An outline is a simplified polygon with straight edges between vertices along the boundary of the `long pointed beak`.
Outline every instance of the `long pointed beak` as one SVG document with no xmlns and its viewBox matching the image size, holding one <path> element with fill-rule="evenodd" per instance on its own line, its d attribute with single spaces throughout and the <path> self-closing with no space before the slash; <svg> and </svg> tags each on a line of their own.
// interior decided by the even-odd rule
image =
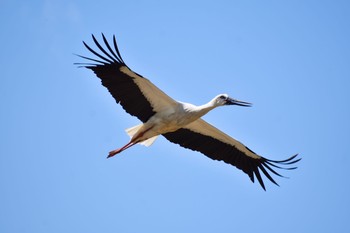
<svg viewBox="0 0 350 233">
<path fill-rule="evenodd" d="M 247 107 L 251 107 L 252 105 L 251 103 L 238 100 L 230 98 L 227 98 L 225 106 L 226 105 L 235 105 Z"/>
</svg>

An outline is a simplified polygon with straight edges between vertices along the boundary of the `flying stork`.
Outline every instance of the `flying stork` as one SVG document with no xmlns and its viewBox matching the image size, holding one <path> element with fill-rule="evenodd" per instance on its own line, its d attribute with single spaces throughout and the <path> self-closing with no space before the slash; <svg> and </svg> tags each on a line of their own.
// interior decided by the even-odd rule
<svg viewBox="0 0 350 233">
<path fill-rule="evenodd" d="M 272 168 L 291 170 L 297 167 L 290 167 L 301 159 L 296 155 L 284 160 L 271 160 L 263 157 L 255 153 L 243 144 L 229 136 L 205 121 L 201 117 L 216 107 L 227 105 L 235 105 L 247 107 L 252 105 L 247 102 L 241 101 L 231 98 L 226 94 L 220 94 L 215 97 L 206 104 L 199 106 L 181 102 L 174 100 L 158 88 L 147 79 L 130 69 L 123 60 L 118 49 L 115 36 L 113 36 L 113 48 L 102 33 L 102 37 L 105 45 L 103 48 L 92 34 L 92 38 L 95 44 L 100 51 L 99 53 L 94 50 L 83 41 L 83 43 L 88 50 L 97 57 L 96 59 L 79 55 L 78 56 L 94 63 L 75 63 L 75 64 L 92 70 L 115 99 L 123 108 L 128 113 L 136 117 L 144 123 L 125 130 L 131 138 L 127 144 L 120 148 L 109 152 L 108 158 L 117 154 L 136 144 L 141 144 L 149 147 L 159 135 L 163 135 L 166 139 L 183 147 L 200 152 L 214 160 L 223 161 L 236 167 L 248 175 L 253 183 L 255 176 L 263 189 L 266 190 L 262 177 L 260 173 L 261 171 L 273 184 L 278 185 L 269 173 L 283 177 Z"/>
</svg>

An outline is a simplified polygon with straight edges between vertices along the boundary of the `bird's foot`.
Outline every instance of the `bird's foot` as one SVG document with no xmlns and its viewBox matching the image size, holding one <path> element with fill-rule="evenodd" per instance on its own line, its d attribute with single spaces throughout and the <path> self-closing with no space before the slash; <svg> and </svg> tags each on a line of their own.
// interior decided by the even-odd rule
<svg viewBox="0 0 350 233">
<path fill-rule="evenodd" d="M 121 150 L 124 148 L 119 148 L 121 149 L 117 149 L 109 152 L 109 155 L 106 157 L 108 158 L 112 157 L 117 154 L 123 151 Z"/>
<path fill-rule="evenodd" d="M 109 154 L 107 158 L 113 157 L 115 155 L 122 152 L 123 151 L 128 148 L 134 145 L 135 145 L 135 143 L 131 141 L 124 146 L 123 147 L 109 152 Z"/>
</svg>

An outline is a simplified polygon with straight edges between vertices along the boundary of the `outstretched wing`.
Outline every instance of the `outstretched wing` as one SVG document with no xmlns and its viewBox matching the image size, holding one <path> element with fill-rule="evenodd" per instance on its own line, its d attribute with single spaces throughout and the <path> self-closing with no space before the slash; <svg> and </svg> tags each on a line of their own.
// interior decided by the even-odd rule
<svg viewBox="0 0 350 233">
<path fill-rule="evenodd" d="M 261 172 L 274 184 L 278 185 L 269 173 L 272 173 L 275 175 L 282 176 L 273 169 L 274 168 L 284 169 L 289 170 L 297 168 L 288 166 L 299 161 L 301 159 L 296 159 L 297 155 L 295 155 L 285 160 L 278 161 L 274 160 L 270 160 L 260 156 L 255 153 L 241 143 L 201 119 L 198 119 L 185 127 L 173 132 L 164 134 L 163 136 L 170 141 L 188 149 L 200 152 L 212 159 L 222 161 L 235 166 L 247 174 L 254 183 L 254 176 L 255 176 L 264 190 L 266 189 L 260 173 Z"/>
<path fill-rule="evenodd" d="M 81 67 L 85 67 L 94 71 L 97 77 L 101 79 L 102 85 L 106 87 L 114 98 L 124 109 L 128 113 L 139 118 L 142 122 L 146 122 L 149 118 L 159 111 L 165 106 L 176 104 L 176 102 L 153 84 L 149 80 L 134 72 L 126 65 L 121 56 L 116 41 L 115 36 L 113 36 L 113 40 L 114 50 L 109 44 L 103 33 L 102 37 L 106 48 L 103 48 L 93 35 L 92 36 L 94 43 L 100 51 L 99 53 L 94 50 L 84 42 L 83 42 L 86 48 L 98 58 L 96 59 L 79 55 L 78 56 L 93 62 L 94 63 L 74 63 Z"/>
</svg>

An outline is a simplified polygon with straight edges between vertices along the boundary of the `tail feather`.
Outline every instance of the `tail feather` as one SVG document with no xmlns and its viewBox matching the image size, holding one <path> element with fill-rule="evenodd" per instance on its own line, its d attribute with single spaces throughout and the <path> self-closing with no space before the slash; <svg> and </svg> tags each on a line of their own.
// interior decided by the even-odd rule
<svg viewBox="0 0 350 233">
<path fill-rule="evenodd" d="M 125 130 L 128 135 L 132 138 L 142 126 L 142 124 L 138 125 L 132 127 Z"/>
<path fill-rule="evenodd" d="M 140 144 L 146 146 L 147 147 L 152 145 L 156 139 L 157 139 L 158 135 L 155 136 L 150 138 L 144 141 L 140 142 Z"/>
<path fill-rule="evenodd" d="M 126 132 L 130 137 L 131 138 L 136 134 L 143 125 L 144 124 L 139 124 L 141 125 L 137 125 L 129 128 L 125 130 Z M 147 147 L 152 145 L 158 136 L 159 135 L 152 137 L 144 141 L 140 142 L 141 145 L 147 146 Z"/>
</svg>

